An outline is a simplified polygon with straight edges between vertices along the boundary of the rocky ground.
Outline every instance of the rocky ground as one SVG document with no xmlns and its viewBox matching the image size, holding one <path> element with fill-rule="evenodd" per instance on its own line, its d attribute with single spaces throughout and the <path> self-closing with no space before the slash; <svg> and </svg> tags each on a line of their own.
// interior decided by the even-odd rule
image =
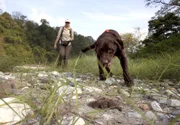
<svg viewBox="0 0 180 125">
<path fill-rule="evenodd" d="M 11 99 L 17 97 L 31 107 L 31 116 L 24 124 L 38 125 L 45 124 L 43 121 L 47 117 L 41 112 L 46 111 L 54 111 L 53 117 L 49 124 L 53 124 L 72 125 L 75 120 L 75 125 L 82 125 L 86 124 L 95 125 L 147 125 L 151 124 L 160 125 L 167 125 L 171 122 L 175 125 L 180 125 L 180 83 L 174 83 L 169 80 L 165 80 L 162 82 L 157 82 L 146 80 L 134 79 L 135 86 L 131 89 L 124 86 L 123 79 L 116 76 L 109 78 L 105 81 L 99 81 L 97 76 L 90 73 L 82 74 L 74 74 L 70 72 L 60 72 L 48 70 L 44 67 L 31 66 L 31 67 L 23 66 L 25 67 L 16 67 L 14 73 L 6 73 L 0 72 L 0 99 L 7 100 L 11 97 Z M 4 118 L 4 114 L 7 110 L 1 105 L 5 102 L 0 102 L 0 124 L 10 125 L 13 123 L 10 117 Z M 21 118 L 26 118 L 24 114 Z M 19 109 L 17 113 L 21 113 Z M 48 110 L 41 110 L 46 109 Z"/>
</svg>

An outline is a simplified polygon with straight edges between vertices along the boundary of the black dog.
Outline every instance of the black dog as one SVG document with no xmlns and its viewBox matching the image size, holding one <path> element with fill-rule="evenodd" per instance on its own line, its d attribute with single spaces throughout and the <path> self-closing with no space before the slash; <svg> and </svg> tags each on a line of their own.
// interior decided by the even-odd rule
<svg viewBox="0 0 180 125">
<path fill-rule="evenodd" d="M 84 49 L 82 49 L 82 52 L 85 52 L 91 49 L 95 49 L 97 56 L 97 57 L 99 61 L 98 65 L 99 69 L 99 74 L 100 80 L 105 80 L 106 78 L 103 71 L 103 67 L 105 67 L 108 73 L 112 76 L 112 74 L 110 71 L 110 65 L 114 56 L 116 56 L 119 58 L 123 71 L 123 75 L 125 83 L 129 87 L 133 85 L 133 82 L 128 72 L 127 59 L 127 57 L 125 53 L 123 42 L 119 34 L 114 30 L 107 30 L 102 34 L 101 34 L 95 43 Z"/>
</svg>

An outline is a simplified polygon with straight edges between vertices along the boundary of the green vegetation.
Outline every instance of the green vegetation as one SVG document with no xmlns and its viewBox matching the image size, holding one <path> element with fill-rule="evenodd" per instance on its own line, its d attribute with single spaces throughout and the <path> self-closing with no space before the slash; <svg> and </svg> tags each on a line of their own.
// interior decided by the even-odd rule
<svg viewBox="0 0 180 125">
<path fill-rule="evenodd" d="M 179 68 L 180 56 L 179 57 L 180 47 L 180 34 L 179 30 L 180 26 L 180 20 L 179 16 L 174 13 L 169 13 L 156 17 L 149 21 L 149 36 L 144 41 L 140 41 L 140 36 L 141 36 L 139 28 L 135 34 L 128 33 L 123 35 L 125 42 L 127 48 L 131 49 L 131 52 L 133 52 L 133 48 L 138 44 L 137 50 L 133 53 L 129 53 L 129 68 L 130 72 L 134 78 L 142 78 L 158 80 L 165 78 L 180 80 Z M 0 54 L 1 58 L 0 65 L 1 63 L 0 70 L 5 71 L 12 70 L 12 67 L 16 65 L 27 64 L 42 64 L 54 66 L 58 53 L 53 47 L 54 41 L 56 37 L 59 27 L 51 27 L 46 19 L 41 19 L 41 25 L 29 20 L 23 15 L 17 12 L 13 13 L 12 16 L 6 12 L 0 15 Z M 81 49 L 91 44 L 90 38 L 79 34 L 75 33 L 75 39 L 73 42 L 73 47 L 70 55 L 69 66 L 66 70 L 80 72 L 90 72 L 96 74 L 98 74 L 97 62 L 96 57 L 92 50 L 85 55 L 80 52 Z M 122 73 L 121 67 L 119 66 L 119 62 L 116 58 L 112 67 L 114 74 L 118 75 Z M 145 47 L 142 46 L 144 43 Z M 74 67 L 75 63 L 77 65 Z"/>
<path fill-rule="evenodd" d="M 13 15 L 8 14 L 10 13 L 5 12 L 0 15 L 0 54 L 1 58 L 5 58 L 5 61 L 7 58 L 11 58 L 11 60 L 16 60 L 16 59 L 22 62 L 23 63 L 43 63 L 47 64 L 48 63 L 52 63 L 56 58 L 58 54 L 57 49 L 56 51 L 53 47 L 59 27 L 51 27 L 46 19 L 42 19 L 41 21 L 41 25 L 29 20 L 25 16 L 18 12 L 14 12 Z M 91 42 L 89 39 L 89 37 L 85 37 L 75 32 L 75 39 L 72 44 L 73 44 L 73 48 L 71 54 L 73 56 L 75 56 L 80 53 L 80 49 L 90 44 Z M 2 66 L 6 69 L 9 69 L 4 66 Z M 0 70 L 4 70 L 1 67 Z"/>
</svg>

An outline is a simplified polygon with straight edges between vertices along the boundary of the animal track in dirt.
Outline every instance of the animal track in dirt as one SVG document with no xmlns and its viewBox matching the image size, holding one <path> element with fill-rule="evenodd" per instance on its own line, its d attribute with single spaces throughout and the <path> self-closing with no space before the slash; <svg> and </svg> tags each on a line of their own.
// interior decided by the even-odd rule
<svg viewBox="0 0 180 125">
<path fill-rule="evenodd" d="M 107 97 L 103 97 L 99 98 L 94 101 L 88 103 L 88 107 L 89 106 L 96 109 L 119 109 L 117 110 L 122 111 L 122 109 L 119 105 L 119 100 L 115 99 L 105 98 Z"/>
</svg>

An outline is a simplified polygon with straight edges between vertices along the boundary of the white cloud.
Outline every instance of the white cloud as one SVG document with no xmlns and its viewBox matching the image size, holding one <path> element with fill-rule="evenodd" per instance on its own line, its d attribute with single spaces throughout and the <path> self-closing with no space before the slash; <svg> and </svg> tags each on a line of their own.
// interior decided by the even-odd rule
<svg viewBox="0 0 180 125">
<path fill-rule="evenodd" d="M 83 14 L 89 18 L 89 19 L 97 21 L 126 21 L 141 20 L 150 19 L 154 14 L 155 13 L 140 12 L 132 12 L 125 14 L 119 15 L 115 15 L 111 14 L 113 15 L 102 13 L 103 12 L 98 13 L 82 12 L 82 14 Z"/>
<path fill-rule="evenodd" d="M 0 10 L 1 8 L 4 12 L 6 10 L 5 1 L 6 0 L 0 0 Z"/>
<path fill-rule="evenodd" d="M 59 26 L 63 24 L 64 24 L 64 22 L 65 18 L 63 17 L 53 17 L 49 15 L 42 9 L 40 9 L 32 8 L 31 13 L 29 16 L 29 19 L 34 21 L 40 24 L 40 20 L 42 19 L 46 19 L 50 24 L 52 26 Z"/>
</svg>

